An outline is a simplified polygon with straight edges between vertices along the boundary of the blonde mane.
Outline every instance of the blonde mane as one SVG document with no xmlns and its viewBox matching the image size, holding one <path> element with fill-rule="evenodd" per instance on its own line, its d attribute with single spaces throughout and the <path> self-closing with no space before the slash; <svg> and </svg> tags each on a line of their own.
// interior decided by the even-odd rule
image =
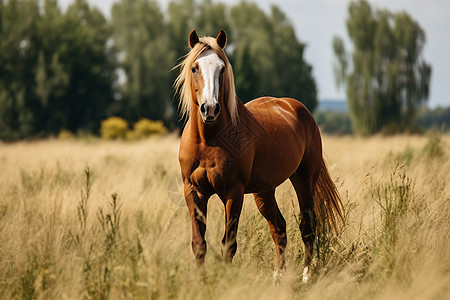
<svg viewBox="0 0 450 300">
<path fill-rule="evenodd" d="M 220 88 L 220 93 L 219 97 L 223 97 L 228 109 L 233 124 L 237 124 L 238 116 L 233 71 L 230 63 L 224 51 L 217 43 L 215 38 L 209 37 L 203 37 L 191 50 L 186 56 L 186 58 L 176 67 L 181 69 L 180 73 L 175 82 L 175 87 L 180 97 L 179 108 L 182 117 L 190 117 L 191 108 L 194 100 L 193 81 L 191 69 L 192 65 L 204 51 L 211 49 L 222 59 L 225 64 L 225 67 L 223 84 Z"/>
</svg>

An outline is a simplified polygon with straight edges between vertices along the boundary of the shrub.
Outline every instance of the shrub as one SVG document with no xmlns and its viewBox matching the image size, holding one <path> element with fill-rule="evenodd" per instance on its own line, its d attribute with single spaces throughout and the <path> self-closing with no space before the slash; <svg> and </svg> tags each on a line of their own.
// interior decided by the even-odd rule
<svg viewBox="0 0 450 300">
<path fill-rule="evenodd" d="M 411 203 L 413 201 L 414 195 L 413 191 L 414 183 L 413 179 L 407 176 L 403 167 L 396 165 L 390 176 L 390 180 L 385 183 L 381 183 L 375 186 L 372 191 L 372 195 L 381 209 L 381 232 L 379 236 L 381 244 L 389 249 L 395 245 L 399 237 L 403 225 L 402 222 L 406 217 Z"/>
<path fill-rule="evenodd" d="M 75 135 L 69 130 L 64 129 L 60 131 L 58 135 L 58 139 L 65 140 L 70 140 L 75 138 Z"/>
<path fill-rule="evenodd" d="M 445 153 L 443 143 L 441 140 L 440 135 L 437 133 L 432 133 L 427 143 L 423 148 L 422 151 L 422 155 L 425 157 L 429 159 L 437 158 L 441 158 L 443 157 Z"/>
<path fill-rule="evenodd" d="M 102 121 L 101 124 L 100 133 L 102 138 L 110 140 L 111 139 L 121 139 L 125 138 L 129 127 L 127 121 L 122 118 L 118 117 L 111 117 L 107 119 Z"/>
<path fill-rule="evenodd" d="M 161 135 L 165 134 L 169 131 L 168 130 L 164 125 L 162 121 L 153 121 L 146 118 L 144 118 L 133 124 L 135 125 L 134 126 L 134 130 L 129 132 L 128 131 L 127 138 L 132 139 L 140 139 L 148 137 L 152 135 Z"/>
</svg>

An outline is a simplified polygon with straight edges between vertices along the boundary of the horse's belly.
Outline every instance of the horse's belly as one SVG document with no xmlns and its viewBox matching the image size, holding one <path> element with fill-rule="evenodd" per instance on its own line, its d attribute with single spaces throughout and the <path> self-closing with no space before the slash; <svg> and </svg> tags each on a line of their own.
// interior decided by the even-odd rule
<svg viewBox="0 0 450 300">
<path fill-rule="evenodd" d="M 298 166 L 297 164 L 296 167 L 294 167 L 277 172 L 267 172 L 256 174 L 251 174 L 253 175 L 250 180 L 245 189 L 245 193 L 250 193 L 261 192 L 271 190 L 275 188 L 281 184 L 287 179 L 294 173 Z"/>
<path fill-rule="evenodd" d="M 303 154 L 303 149 L 283 149 L 283 145 L 275 144 L 271 147 L 268 147 L 256 154 L 250 179 L 246 189 L 246 193 L 260 192 L 274 189 L 292 175 L 296 171 L 300 164 Z"/>
<path fill-rule="evenodd" d="M 244 191 L 244 193 L 248 194 L 249 193 L 259 193 L 275 189 L 280 184 L 285 181 L 284 180 L 279 183 L 278 182 L 270 181 L 266 181 L 259 179 L 257 180 L 253 180 L 249 182 Z"/>
</svg>

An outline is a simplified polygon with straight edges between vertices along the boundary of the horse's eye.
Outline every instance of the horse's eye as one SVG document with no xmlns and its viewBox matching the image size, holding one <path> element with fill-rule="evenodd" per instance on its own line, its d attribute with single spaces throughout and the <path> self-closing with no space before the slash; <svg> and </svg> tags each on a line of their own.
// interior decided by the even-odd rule
<svg viewBox="0 0 450 300">
<path fill-rule="evenodd" d="M 192 73 L 195 74 L 197 71 L 195 68 L 191 68 Z"/>
<path fill-rule="evenodd" d="M 220 72 L 222 75 L 225 71 L 225 67 L 223 67 Z"/>
</svg>

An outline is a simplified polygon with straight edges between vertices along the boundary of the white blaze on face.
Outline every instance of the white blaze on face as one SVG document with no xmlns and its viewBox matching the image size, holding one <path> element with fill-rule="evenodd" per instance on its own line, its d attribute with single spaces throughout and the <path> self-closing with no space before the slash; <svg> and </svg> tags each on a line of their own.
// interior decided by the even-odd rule
<svg viewBox="0 0 450 300">
<path fill-rule="evenodd" d="M 197 60 L 198 65 L 203 77 L 204 83 L 203 91 L 200 105 L 205 104 L 208 108 L 207 115 L 214 115 L 214 106 L 218 103 L 219 85 L 219 79 L 221 72 L 225 65 L 218 55 L 212 50 L 208 50 L 203 53 L 200 56 Z"/>
</svg>

